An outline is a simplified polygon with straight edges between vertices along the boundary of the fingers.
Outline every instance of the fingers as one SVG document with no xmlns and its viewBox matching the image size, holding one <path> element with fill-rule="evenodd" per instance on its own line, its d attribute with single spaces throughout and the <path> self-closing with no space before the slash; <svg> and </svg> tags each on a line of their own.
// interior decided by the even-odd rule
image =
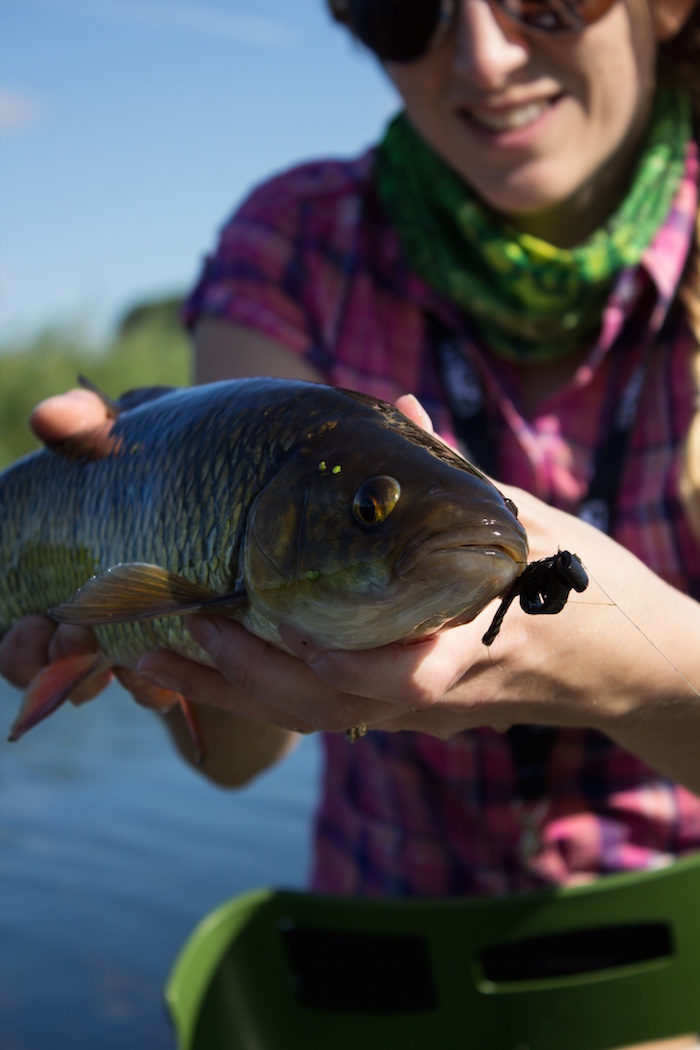
<svg viewBox="0 0 700 1050">
<path fill-rule="evenodd" d="M 40 615 L 32 615 L 24 618 L 8 632 L 0 644 L 0 672 L 13 686 L 26 690 L 38 673 L 51 662 L 67 657 L 97 650 L 97 642 L 92 632 L 86 628 L 63 626 L 59 628 L 47 617 Z M 110 671 L 102 671 L 87 679 L 75 689 L 71 699 L 78 703 L 91 699 L 103 690 L 112 677 Z"/>
<path fill-rule="evenodd" d="M 432 435 L 439 441 L 453 451 L 460 451 L 449 444 L 436 432 L 431 418 L 423 406 L 413 394 L 406 394 L 398 398 L 395 403 L 398 409 L 413 422 Z"/>
<path fill-rule="evenodd" d="M 77 706 L 95 699 L 112 681 L 113 675 L 111 671 L 105 670 L 89 676 L 78 686 L 72 690 L 70 699 L 73 704 Z"/>
<path fill-rule="evenodd" d="M 148 691 L 148 683 L 153 683 L 163 688 L 179 693 L 195 703 L 224 710 L 239 717 L 254 721 L 265 721 L 295 732 L 307 734 L 313 731 L 315 727 L 307 722 L 267 703 L 264 699 L 243 691 L 235 686 L 216 669 L 207 667 L 168 652 L 159 652 L 146 655 L 139 665 L 139 673 L 143 675 L 147 686 L 142 692 L 135 684 L 130 691 L 137 702 L 149 707 L 153 706 Z"/>
<path fill-rule="evenodd" d="M 73 625 L 63 625 L 57 628 L 55 624 L 51 624 L 54 628 L 48 651 L 49 663 L 66 657 L 80 654 L 84 652 L 96 652 L 98 648 L 97 640 L 90 628 Z"/>
<path fill-rule="evenodd" d="M 432 421 L 426 410 L 413 394 L 407 394 L 398 398 L 396 402 L 396 406 L 399 410 L 416 424 L 432 434 L 434 433 L 434 429 Z"/>
<path fill-rule="evenodd" d="M 32 615 L 23 619 L 7 633 L 0 644 L 0 673 L 16 688 L 27 688 L 39 670 L 50 662 L 49 649 L 55 630 L 55 625 L 46 616 Z"/>
<path fill-rule="evenodd" d="M 210 653 L 216 664 L 214 669 L 164 653 L 153 653 L 144 657 L 137 668 L 163 687 L 180 692 L 190 700 L 223 708 L 246 718 L 269 721 L 284 728 L 304 733 L 319 730 L 342 732 L 361 722 L 372 724 L 394 717 L 396 712 L 390 705 L 347 694 L 324 682 L 306 664 L 251 634 L 239 625 L 225 619 L 194 616 L 188 619 L 188 626 L 195 640 Z"/>
<path fill-rule="evenodd" d="M 89 628 L 71 625 L 61 625 L 54 633 L 49 648 L 49 658 L 50 662 L 69 656 L 78 655 L 84 652 L 97 652 L 99 647 L 95 635 Z M 113 678 L 112 672 L 108 669 L 102 669 L 91 675 L 71 691 L 71 702 L 77 705 L 92 700 L 104 690 Z"/>
<path fill-rule="evenodd" d="M 293 632 L 283 628 L 281 632 L 285 642 L 321 680 L 348 694 L 378 701 L 414 712 L 427 710 L 441 700 L 457 680 L 463 676 L 471 660 L 483 659 L 483 645 L 479 642 L 472 658 L 475 633 L 456 628 L 420 642 L 408 645 L 390 645 L 369 651 L 353 652 L 315 649 Z"/>
<path fill-rule="evenodd" d="M 39 439 L 46 444 L 50 445 L 58 443 L 77 433 L 92 429 L 107 421 L 107 410 L 98 395 L 88 390 L 77 388 L 66 393 L 49 398 L 38 404 L 31 415 L 30 424 Z"/>
</svg>

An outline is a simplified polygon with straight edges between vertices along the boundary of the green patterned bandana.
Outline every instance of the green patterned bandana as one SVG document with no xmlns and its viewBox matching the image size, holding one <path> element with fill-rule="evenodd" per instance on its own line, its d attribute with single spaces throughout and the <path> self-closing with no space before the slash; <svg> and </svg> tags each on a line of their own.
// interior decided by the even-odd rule
<svg viewBox="0 0 700 1050">
<path fill-rule="evenodd" d="M 605 305 L 620 270 L 636 264 L 667 216 L 682 177 L 688 140 L 692 133 L 690 101 L 684 93 L 660 87 L 646 138 L 627 196 L 607 222 L 585 242 L 569 251 L 512 228 L 478 200 L 461 178 L 429 148 L 402 114 L 393 120 L 377 151 L 377 183 L 382 204 L 399 234 L 409 265 L 435 289 L 446 295 L 468 313 L 490 348 L 511 360 L 531 362 L 553 360 L 571 354 L 597 335 Z"/>
</svg>

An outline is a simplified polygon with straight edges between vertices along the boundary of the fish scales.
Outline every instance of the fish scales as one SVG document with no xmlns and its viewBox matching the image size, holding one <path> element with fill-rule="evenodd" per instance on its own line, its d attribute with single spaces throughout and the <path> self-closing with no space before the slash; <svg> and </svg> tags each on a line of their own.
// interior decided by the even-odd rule
<svg viewBox="0 0 700 1050">
<path fill-rule="evenodd" d="M 253 379 L 171 391 L 137 391 L 123 397 L 115 422 L 59 448 L 32 453 L 0 475 L 0 635 L 25 614 L 57 609 L 57 618 L 94 624 L 101 650 L 114 665 L 133 668 L 145 652 L 164 647 L 207 661 L 184 627 L 182 612 L 207 601 L 282 648 L 278 626 L 291 623 L 319 645 L 359 649 L 421 636 L 476 615 L 486 603 L 505 592 L 527 564 L 527 539 L 512 507 L 478 471 L 390 405 L 334 388 L 289 380 Z M 83 614 L 98 593 L 105 607 L 114 598 L 118 608 L 103 621 Z M 152 583 L 158 599 L 152 608 L 144 596 Z M 198 587 L 196 600 L 189 600 L 183 581 Z"/>
<path fill-rule="evenodd" d="M 64 601 L 92 576 L 125 561 L 155 563 L 213 589 L 231 590 L 234 582 L 221 552 L 236 552 L 241 511 L 263 482 L 275 442 L 261 439 L 263 422 L 241 397 L 238 413 L 197 411 L 189 391 L 172 395 L 120 416 L 113 427 L 115 451 L 94 461 L 46 450 L 30 455 L 0 476 L 0 505 L 4 509 L 0 526 L 0 634 L 28 612 L 44 612 Z M 129 667 L 148 649 L 169 646 L 201 655 L 177 617 L 97 629 L 100 645 Z M 255 404 L 255 387 L 250 387 L 247 400 Z M 220 503 L 225 499 L 227 513 L 219 514 Z M 230 492 L 238 493 L 238 502 L 230 501 Z"/>
</svg>

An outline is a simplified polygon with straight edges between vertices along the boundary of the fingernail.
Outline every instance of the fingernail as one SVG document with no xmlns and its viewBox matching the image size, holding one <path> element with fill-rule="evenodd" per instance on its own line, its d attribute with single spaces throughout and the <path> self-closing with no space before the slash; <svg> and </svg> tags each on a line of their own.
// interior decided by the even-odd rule
<svg viewBox="0 0 700 1050">
<path fill-rule="evenodd" d="M 148 683 L 157 687 L 171 692 L 178 693 L 182 690 L 180 683 L 170 676 L 163 674 L 146 671 L 139 671 L 140 677 Z"/>
</svg>

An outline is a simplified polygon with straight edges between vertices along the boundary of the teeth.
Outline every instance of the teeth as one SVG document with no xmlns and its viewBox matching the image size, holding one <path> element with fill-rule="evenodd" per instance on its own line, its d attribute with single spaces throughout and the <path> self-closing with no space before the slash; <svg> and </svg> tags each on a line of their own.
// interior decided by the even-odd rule
<svg viewBox="0 0 700 1050">
<path fill-rule="evenodd" d="M 502 131 L 523 127 L 538 118 L 548 107 L 549 103 L 545 101 L 540 101 L 507 110 L 496 112 L 472 111 L 471 115 L 476 122 L 490 129 Z"/>
</svg>

